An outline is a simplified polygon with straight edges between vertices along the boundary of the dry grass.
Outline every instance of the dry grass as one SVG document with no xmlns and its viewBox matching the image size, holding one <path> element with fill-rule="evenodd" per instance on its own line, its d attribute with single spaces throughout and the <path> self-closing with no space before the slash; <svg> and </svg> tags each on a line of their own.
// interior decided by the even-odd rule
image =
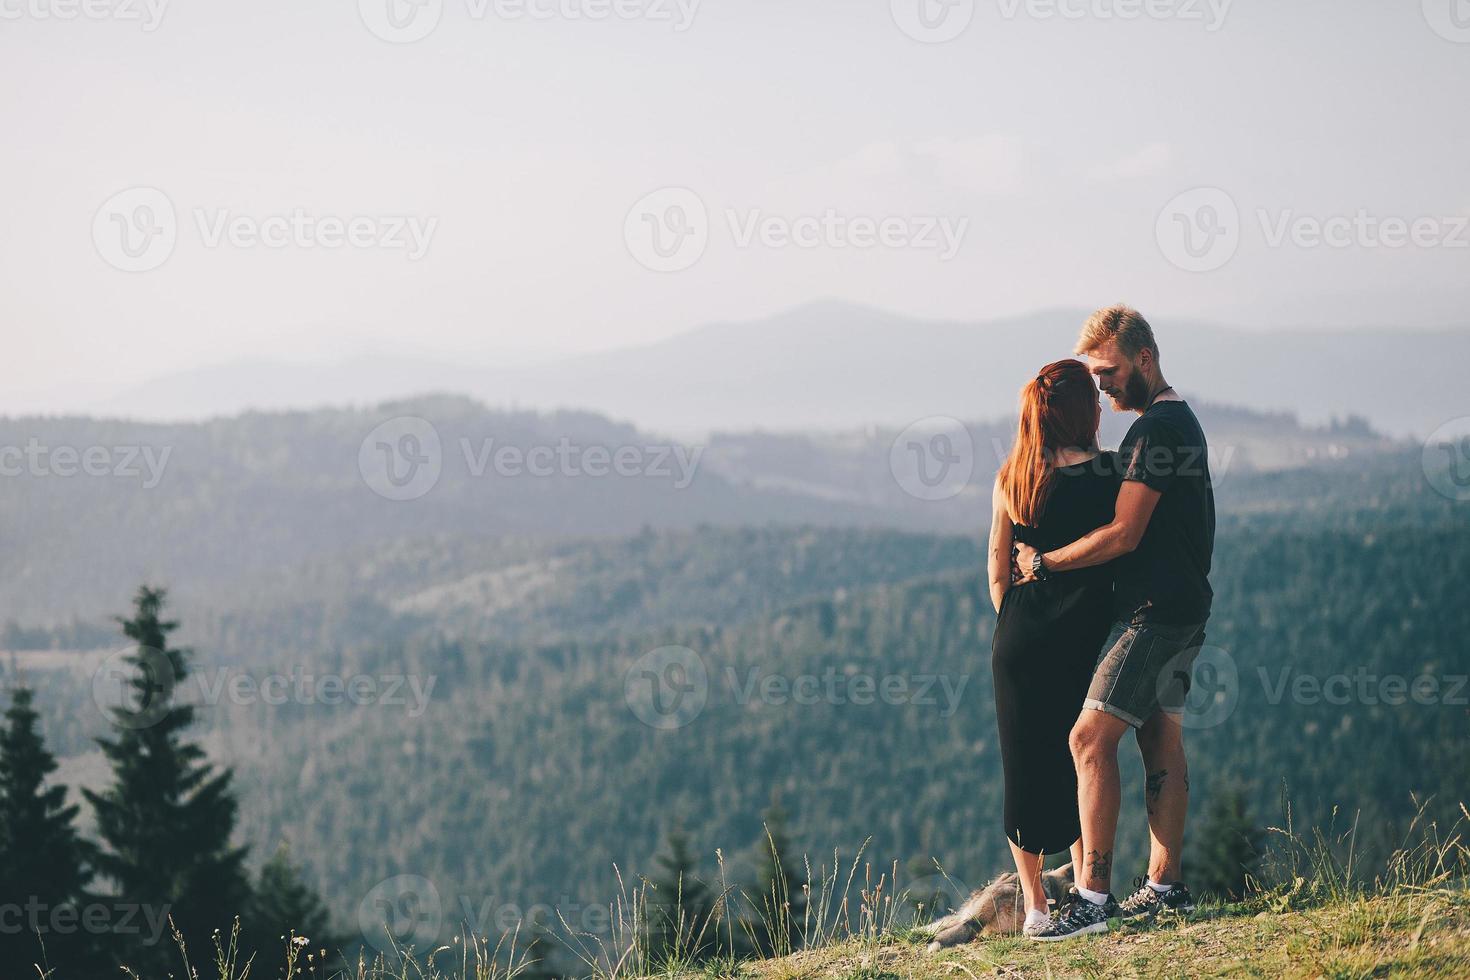
<svg viewBox="0 0 1470 980">
<path fill-rule="evenodd" d="M 882 978 L 1051 977 L 1323 977 L 1470 976 L 1470 890 L 1417 891 L 1353 900 L 1302 911 L 1251 911 L 1251 905 L 1206 911 L 1191 918 L 1139 929 L 1123 929 L 1066 943 L 1046 944 L 1019 938 L 995 939 L 928 955 L 921 944 L 896 936 L 882 945 L 852 942 L 749 965 L 743 975 L 758 980 L 878 980 Z"/>
</svg>

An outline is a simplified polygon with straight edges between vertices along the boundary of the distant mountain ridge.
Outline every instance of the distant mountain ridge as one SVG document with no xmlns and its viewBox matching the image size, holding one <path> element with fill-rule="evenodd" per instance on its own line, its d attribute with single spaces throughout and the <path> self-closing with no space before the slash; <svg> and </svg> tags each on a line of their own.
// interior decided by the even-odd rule
<svg viewBox="0 0 1470 980">
<path fill-rule="evenodd" d="M 755 321 L 708 323 L 659 342 L 538 362 L 486 367 L 443 361 L 378 357 L 318 366 L 249 362 L 171 375 L 122 393 L 94 407 L 99 414 L 159 420 L 197 419 L 255 409 L 273 410 L 368 404 L 435 391 L 462 393 L 502 407 L 588 409 L 647 429 L 690 437 L 716 430 L 838 430 L 873 424 L 900 427 L 927 417 L 985 418 L 1011 413 L 1020 384 L 1041 364 L 1069 355 L 1085 310 L 1055 310 L 978 322 L 922 319 L 846 303 L 822 300 Z M 1358 414 L 1390 434 L 1424 434 L 1465 413 L 1458 367 L 1470 356 L 1470 330 L 1409 331 L 1404 328 L 1254 331 L 1197 321 L 1154 317 L 1166 373 L 1188 397 L 1296 414 L 1311 424 Z"/>
<path fill-rule="evenodd" d="M 278 582 L 284 568 L 311 561 L 329 568 L 369 549 L 441 535 L 488 538 L 616 537 L 656 529 L 808 524 L 978 534 L 988 525 L 989 487 L 1014 425 L 1010 421 L 969 422 L 952 434 L 971 447 L 946 494 L 928 497 L 912 482 L 913 455 L 892 451 L 906 443 L 897 429 L 873 428 L 833 435 L 717 434 L 706 443 L 674 442 L 590 412 L 510 412 L 491 409 L 462 396 L 436 396 L 357 409 L 247 414 L 203 422 L 165 424 L 84 419 L 0 419 L 0 447 L 37 447 L 36 458 L 5 478 L 0 501 L 0 616 L 33 625 L 104 614 L 143 579 L 174 585 L 181 600 L 234 603 L 248 584 Z M 1360 501 L 1382 493 L 1382 481 L 1364 488 L 1344 481 L 1344 467 L 1387 466 L 1396 483 L 1427 493 L 1417 457 L 1361 425 L 1308 429 L 1289 417 L 1198 405 L 1211 437 L 1222 512 L 1281 494 L 1257 487 L 1270 473 L 1327 465 L 1307 481 L 1318 498 Z M 391 472 L 422 472 L 432 479 L 402 495 L 388 481 Z M 614 454 L 637 465 L 623 473 L 607 465 Z M 551 469 L 535 473 L 526 464 L 537 460 Z"/>
</svg>

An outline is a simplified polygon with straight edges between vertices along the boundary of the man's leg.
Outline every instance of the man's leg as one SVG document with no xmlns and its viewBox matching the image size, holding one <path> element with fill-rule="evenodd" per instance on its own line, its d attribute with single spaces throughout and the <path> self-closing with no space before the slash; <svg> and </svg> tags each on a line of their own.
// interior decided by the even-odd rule
<svg viewBox="0 0 1470 980">
<path fill-rule="evenodd" d="M 1103 711 L 1085 708 L 1070 733 L 1070 743 L 1078 777 L 1078 799 L 1082 830 L 1084 865 L 1074 870 L 1074 878 L 1079 887 L 1106 894 L 1110 892 L 1113 853 L 1121 799 L 1121 789 L 1117 753 L 1118 743 L 1130 726 L 1122 719 Z"/>
<path fill-rule="evenodd" d="M 1157 709 L 1137 732 L 1137 740 L 1144 762 L 1146 777 L 1146 801 L 1151 842 L 1148 874 L 1153 882 L 1164 885 L 1180 880 L 1182 849 L 1188 806 L 1189 779 L 1183 740 L 1182 716 Z"/>
</svg>

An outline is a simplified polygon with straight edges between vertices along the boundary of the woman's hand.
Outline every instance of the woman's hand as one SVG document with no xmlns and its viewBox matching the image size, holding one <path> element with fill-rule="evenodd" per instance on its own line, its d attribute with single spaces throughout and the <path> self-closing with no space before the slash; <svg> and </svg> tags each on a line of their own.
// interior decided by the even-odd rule
<svg viewBox="0 0 1470 980">
<path fill-rule="evenodd" d="M 1038 553 L 1036 549 L 1024 542 L 1017 542 L 1013 551 L 1013 584 L 1025 584 L 1036 580 L 1031 571 L 1035 557 Z"/>
</svg>

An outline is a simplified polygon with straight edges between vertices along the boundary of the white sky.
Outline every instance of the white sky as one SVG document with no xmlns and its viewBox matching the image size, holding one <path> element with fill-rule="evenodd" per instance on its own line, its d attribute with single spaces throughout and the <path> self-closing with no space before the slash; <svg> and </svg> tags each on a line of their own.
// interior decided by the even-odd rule
<svg viewBox="0 0 1470 980">
<path fill-rule="evenodd" d="M 969 29 L 948 44 L 920 44 L 897 27 L 888 0 L 701 0 L 688 31 L 651 20 L 473 17 L 479 0 L 446 0 L 438 28 L 418 43 L 388 44 L 368 31 L 355 0 L 171 0 L 152 32 L 131 21 L 50 16 L 81 0 L 0 0 L 0 330 L 0 412 L 75 407 L 158 374 L 242 358 L 333 359 L 372 349 L 490 361 L 511 352 L 588 350 L 655 340 L 708 320 L 750 318 L 826 296 L 922 315 L 969 318 L 1128 299 L 1146 309 L 1249 325 L 1469 325 L 1470 247 L 1270 247 L 1258 216 L 1470 217 L 1470 48 L 1433 30 L 1461 1 L 1235 0 L 1214 32 L 1208 0 L 1150 0 L 1202 20 L 1102 18 L 1119 0 L 1062 0 L 1080 19 L 1031 17 L 1040 0 L 979 0 Z M 793 218 L 831 209 L 846 217 L 939 216 L 970 221 L 961 250 L 946 263 L 931 250 L 737 247 L 725 210 Z M 423 259 L 390 250 L 206 247 L 194 215 L 412 216 L 438 223 Z M 695 189 L 713 218 L 708 250 L 692 269 L 657 274 L 636 262 L 624 239 L 624 217 L 642 196 L 667 185 Z M 178 246 L 161 268 L 130 274 L 107 265 L 93 241 L 93 215 L 112 194 L 138 185 L 163 189 L 179 213 Z M 1225 189 L 1242 213 L 1238 253 L 1223 269 L 1193 274 L 1171 264 L 1156 240 L 1155 218 L 1175 194 L 1201 185 Z M 581 0 L 529 0 L 543 9 Z"/>
</svg>

